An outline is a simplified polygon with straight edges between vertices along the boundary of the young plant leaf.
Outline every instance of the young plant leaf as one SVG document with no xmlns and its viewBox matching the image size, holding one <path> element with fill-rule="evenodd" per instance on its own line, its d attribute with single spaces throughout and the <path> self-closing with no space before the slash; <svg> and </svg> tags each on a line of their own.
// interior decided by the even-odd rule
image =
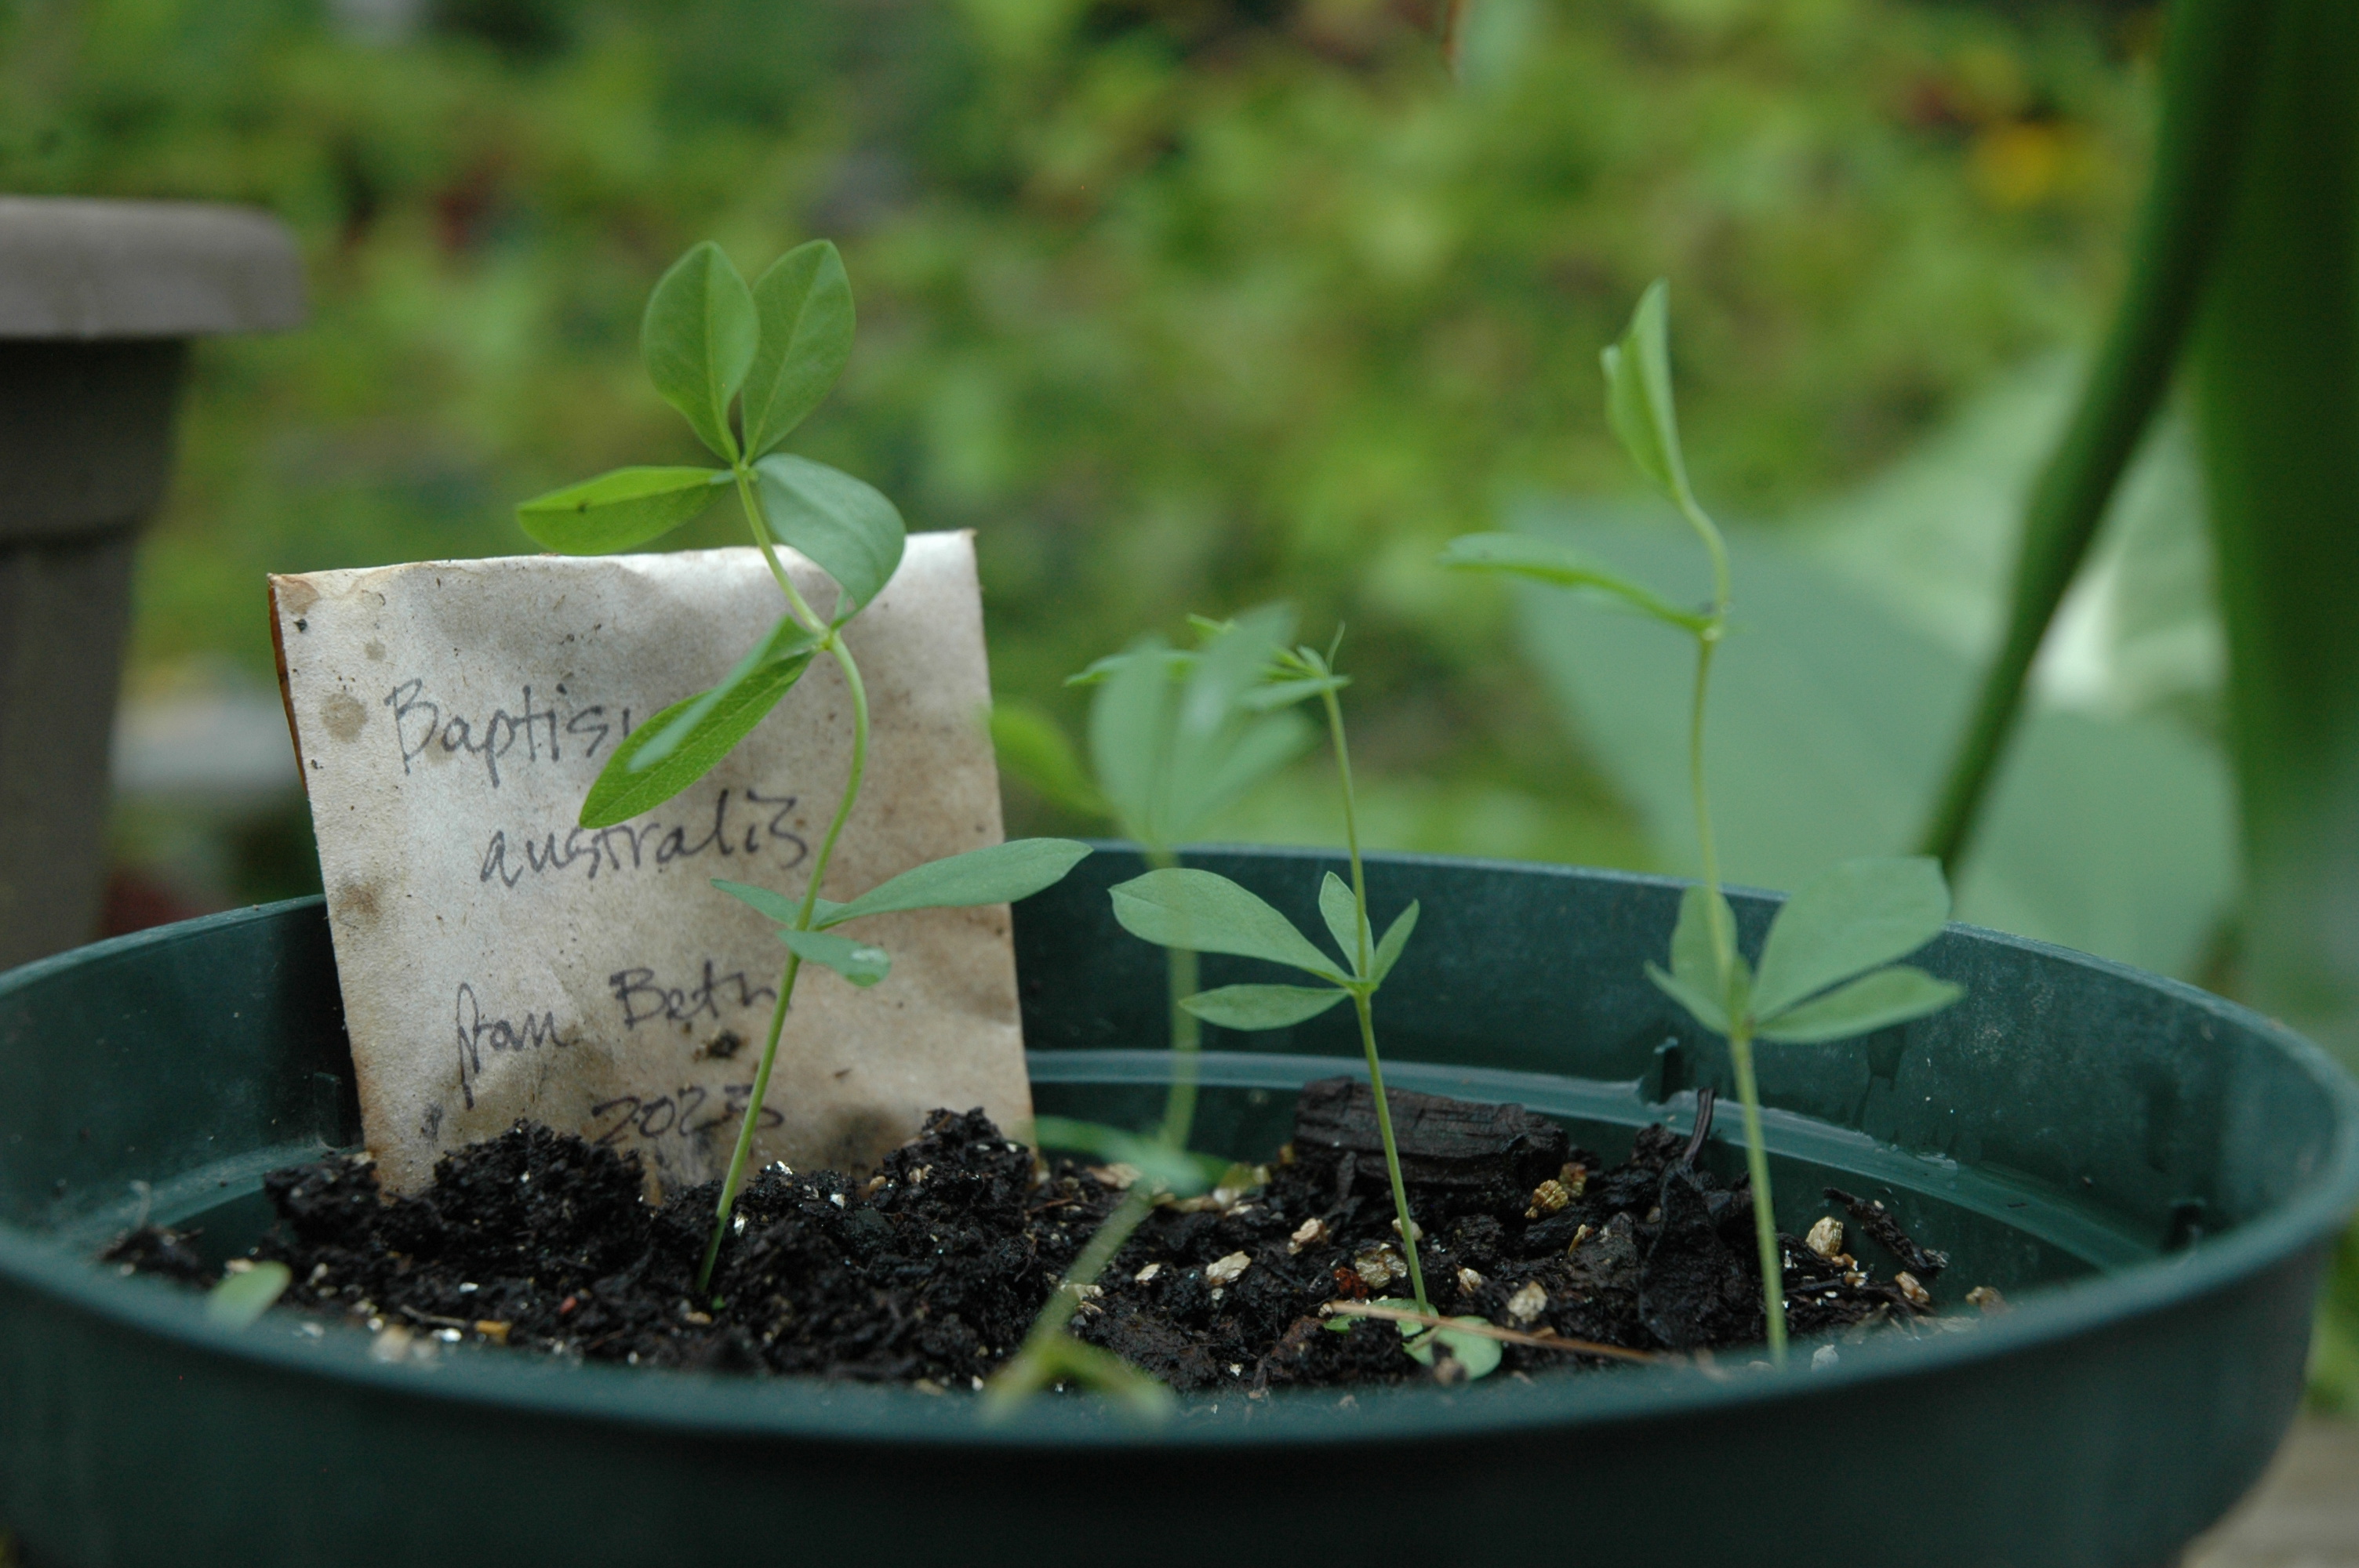
<svg viewBox="0 0 2359 1568">
<path fill-rule="evenodd" d="M 1346 991 L 1327 987 L 1310 988 L 1284 985 L 1243 984 L 1219 988 L 1183 999 L 1180 1005 L 1193 1016 L 1218 1026 L 1241 1031 L 1257 1031 L 1289 1027 L 1323 1013 L 1346 998 Z"/>
<path fill-rule="evenodd" d="M 761 460 L 756 470 L 764 512 L 775 535 L 824 569 L 842 591 L 832 618 L 838 625 L 875 600 L 897 568 L 904 548 L 906 528 L 897 507 L 879 492 L 849 473 L 789 454 L 774 454 Z"/>
<path fill-rule="evenodd" d="M 706 446 L 725 460 L 735 461 L 739 448 L 729 425 L 728 409 L 756 356 L 758 330 L 755 302 L 744 280 L 719 246 L 707 240 L 691 248 L 660 279 L 650 297 L 640 329 L 642 354 L 649 377 L 660 395 L 680 412 Z"/>
<path fill-rule="evenodd" d="M 1240 700 L 1245 708 L 1257 712 L 1266 712 L 1291 706 L 1329 692 L 1341 692 L 1351 685 L 1350 677 L 1330 675 L 1322 676 L 1289 676 L 1271 680 L 1245 693 Z"/>
<path fill-rule="evenodd" d="M 1322 879 L 1319 898 L 1321 916 L 1343 954 L 1347 971 L 1358 977 L 1364 925 L 1361 919 L 1358 905 L 1351 888 L 1331 871 Z M 1365 949 L 1373 959 L 1375 944 L 1371 937 Z"/>
<path fill-rule="evenodd" d="M 727 470 L 691 467 L 633 467 L 614 470 L 592 480 L 541 495 L 517 505 L 517 524 L 530 537 L 549 550 L 571 555 L 599 555 L 625 550 L 666 534 L 698 516 L 731 478 Z"/>
<path fill-rule="evenodd" d="M 1199 772 L 1175 782 L 1165 828 L 1174 844 L 1195 838 L 1212 817 L 1246 791 L 1310 748 L 1316 737 L 1312 727 L 1296 713 L 1272 713 L 1244 723 L 1216 743 L 1218 750 Z M 1250 708 L 1253 692 L 1239 698 L 1242 705 Z"/>
<path fill-rule="evenodd" d="M 1246 699 L 1264 683 L 1271 660 L 1292 633 L 1296 615 L 1290 606 L 1274 603 L 1251 610 L 1213 632 L 1186 670 L 1171 712 L 1169 748 L 1162 773 L 1156 827 L 1162 844 L 1175 844 L 1194 837 L 1207 820 L 1251 784 L 1291 758 L 1310 739 L 1307 728 L 1296 715 L 1274 715 L 1249 721 Z"/>
<path fill-rule="evenodd" d="M 756 460 L 769 452 L 825 398 L 850 357 L 856 319 L 850 285 L 840 255 L 832 243 L 820 239 L 797 247 L 779 258 L 755 284 L 753 291 L 760 338 L 744 389 L 742 406 L 746 456 Z"/>
<path fill-rule="evenodd" d="M 1001 768 L 1049 800 L 1077 815 L 1102 817 L 1111 815 L 1110 805 L 1089 776 L 1063 730 L 1049 715 L 1027 704 L 996 701 L 987 713 L 989 733 Z"/>
<path fill-rule="evenodd" d="M 753 908 L 782 927 L 792 927 L 799 914 L 799 901 L 775 891 L 726 879 L 712 878 L 711 885 Z"/>
<path fill-rule="evenodd" d="M 1172 844 L 1161 836 L 1161 814 L 1156 806 L 1166 777 L 1170 713 L 1178 693 L 1170 662 L 1175 651 L 1152 636 L 1133 644 L 1126 653 L 1096 662 L 1084 675 L 1099 671 L 1100 687 L 1091 704 L 1089 743 L 1093 768 L 1119 828 L 1152 849 L 1168 850 Z"/>
<path fill-rule="evenodd" d="M 1412 1358 L 1430 1367 L 1436 1353 L 1436 1343 L 1447 1347 L 1462 1367 L 1471 1381 L 1495 1371 L 1501 1363 L 1503 1347 L 1499 1341 L 1479 1334 L 1466 1333 L 1447 1325 L 1427 1326 L 1402 1321 L 1397 1325 L 1404 1339 L 1404 1349 Z M 1486 1319 L 1476 1316 L 1460 1316 L 1450 1321 L 1457 1324 L 1492 1327 Z M 1414 1302 L 1392 1303 L 1408 1310 L 1417 1309 Z"/>
<path fill-rule="evenodd" d="M 1130 933 L 1161 946 L 1266 959 L 1339 983 L 1347 978 L 1277 910 L 1225 877 L 1201 870 L 1181 868 L 1153 871 L 1110 890 L 1115 919 Z"/>
<path fill-rule="evenodd" d="M 829 968 L 856 987 L 866 989 L 886 979 L 890 969 L 890 957 L 884 948 L 823 931 L 794 929 L 790 926 L 777 931 L 778 939 L 804 960 Z"/>
<path fill-rule="evenodd" d="M 1709 624 L 1710 616 L 1680 609 L 1649 589 L 1568 547 L 1534 536 L 1507 533 L 1484 533 L 1454 538 L 1440 557 L 1440 564 L 1452 568 L 1491 571 L 1611 600 L 1651 618 L 1691 633 L 1701 632 Z"/>
<path fill-rule="evenodd" d="M 1650 962 L 1646 967 L 1646 973 L 1650 981 L 1707 1028 L 1725 1037 L 1730 1032 L 1730 1021 L 1726 1011 L 1717 1000 L 1712 987 L 1700 987 Z"/>
<path fill-rule="evenodd" d="M 266 1261 L 255 1264 L 251 1269 L 228 1273 L 208 1292 L 205 1309 L 208 1319 L 215 1325 L 240 1330 L 258 1321 L 291 1283 L 291 1270 L 283 1262 Z"/>
<path fill-rule="evenodd" d="M 1369 979 L 1380 985 L 1385 980 L 1397 961 L 1417 925 L 1420 911 L 1419 902 L 1412 901 L 1386 930 L 1377 946 Z"/>
<path fill-rule="evenodd" d="M 1131 1417 L 1143 1424 L 1158 1424 L 1169 1417 L 1176 1399 L 1168 1386 L 1107 1351 L 1060 1333 L 1027 1346 L 993 1375 L 984 1397 L 986 1420 L 1005 1420 L 1026 1398 L 1067 1379 L 1108 1398 Z"/>
<path fill-rule="evenodd" d="M 1845 1038 L 1932 1013 L 1949 1006 L 1964 994 L 1964 988 L 1938 979 L 1910 966 L 1897 965 L 1880 969 L 1763 1020 L 1756 1025 L 1760 1039 L 1806 1044 Z"/>
<path fill-rule="evenodd" d="M 656 716 L 641 728 L 647 732 L 632 752 L 627 771 L 643 774 L 667 760 L 712 721 L 716 711 L 730 704 L 745 684 L 777 678 L 771 667 L 801 656 L 807 664 L 819 640 L 791 616 L 782 616 L 762 641 L 748 649 L 717 686 Z M 799 677 L 799 668 L 788 681 Z"/>
<path fill-rule="evenodd" d="M 814 919 L 814 927 L 824 928 L 874 914 L 922 909 L 986 905 L 1017 901 L 1057 882 L 1091 852 L 1088 844 L 1062 838 L 1028 838 L 1004 842 L 922 864 L 890 879 L 844 904 L 831 904 Z"/>
<path fill-rule="evenodd" d="M 1607 383 L 1607 408 L 1610 425 L 1631 460 L 1673 501 L 1685 507 L 1693 503 L 1681 452 L 1671 384 L 1668 348 L 1668 286 L 1659 278 L 1646 290 L 1621 341 L 1604 349 L 1601 356 Z"/>
<path fill-rule="evenodd" d="M 1730 983 L 1723 982 L 1712 939 L 1707 889 L 1698 882 L 1684 889 L 1670 946 L 1671 973 L 1688 988 L 1704 995 L 1722 998 L 1723 1014 L 1744 1011 L 1749 988 L 1743 957 L 1733 953 Z M 1734 913 L 1723 894 L 1720 899 L 1721 912 L 1733 944 L 1735 928 Z"/>
<path fill-rule="evenodd" d="M 735 672 L 721 686 L 662 709 L 634 730 L 613 753 L 584 798 L 579 819 L 584 828 L 613 827 L 656 806 L 701 779 L 765 718 L 808 668 L 812 654 L 804 648 Z M 656 761 L 640 767 L 641 753 L 668 739 L 669 748 Z"/>
<path fill-rule="evenodd" d="M 1208 1191 L 1227 1169 L 1228 1162 L 1198 1156 L 1161 1141 L 1105 1125 L 1050 1116 L 1039 1116 L 1034 1121 L 1035 1139 L 1039 1147 L 1077 1150 L 1106 1161 L 1128 1164 L 1149 1180 L 1184 1197 Z"/>
<path fill-rule="evenodd" d="M 1842 980 L 1907 956 L 1940 934 L 1950 914 L 1950 896 L 1939 862 L 1928 857 L 1878 857 L 1852 860 L 1829 868 L 1799 887 L 1777 913 L 1763 949 L 1753 999 L 1756 1011 L 1766 1019 Z"/>
</svg>

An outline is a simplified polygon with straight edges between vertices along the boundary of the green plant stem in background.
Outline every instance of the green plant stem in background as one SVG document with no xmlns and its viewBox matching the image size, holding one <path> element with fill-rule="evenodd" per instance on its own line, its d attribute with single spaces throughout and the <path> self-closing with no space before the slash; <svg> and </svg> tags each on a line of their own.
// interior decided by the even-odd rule
<svg viewBox="0 0 2359 1568">
<path fill-rule="evenodd" d="M 1745 1152 L 1759 1264 L 1762 1271 L 1766 1336 L 1773 1364 L 1782 1366 L 1787 1359 L 1788 1336 L 1784 1307 L 1781 1251 L 1777 1234 L 1749 1020 L 1739 1020 L 1728 1036 L 1732 1063 L 1738 1087 L 1745 1136 Z"/>
<path fill-rule="evenodd" d="M 1430 1315 L 1433 1312 L 1422 1275 L 1417 1227 L 1412 1217 L 1387 1099 L 1373 1019 L 1373 989 L 1362 984 L 1351 989 L 1371 1083 L 1371 1090 L 1413 1295 L 1419 1311 Z M 1338 694 L 1332 681 L 1321 693 L 1340 777 L 1353 897 L 1359 915 L 1353 974 L 1364 977 L 1371 974 L 1370 924 L 1349 751 Z"/>
<path fill-rule="evenodd" d="M 826 870 L 864 783 L 870 739 L 870 713 L 864 684 L 840 627 L 831 629 L 814 614 L 784 569 L 758 494 L 743 460 L 736 463 L 738 492 L 754 537 L 798 618 L 807 630 L 822 634 L 819 646 L 834 659 L 845 682 L 853 714 L 853 742 L 843 794 L 815 855 L 792 930 L 810 931 Z M 707 1292 L 742 1184 L 801 966 L 801 954 L 790 950 L 781 971 L 778 992 L 749 1098 L 717 1200 L 714 1226 L 698 1273 L 697 1291 Z"/>
<path fill-rule="evenodd" d="M 2224 231 L 2272 28 L 2282 0 L 2175 0 L 2169 11 L 2163 103 L 2154 175 L 2138 222 L 2127 286 L 2073 419 L 2037 483 L 2027 506 L 2005 637 L 1986 675 L 1923 834 L 1921 847 L 1956 873 L 2022 706 L 2027 677 L 2054 615 L 2091 546 L 2117 482 L 2166 394 L 2200 299 L 2206 269 Z"/>
<path fill-rule="evenodd" d="M 2229 743 L 2237 781 L 2246 876 L 2242 980 L 2249 1000 L 2317 1038 L 2359 1069 L 2359 948 L 2353 945 L 2354 889 L 2359 889 L 2359 621 L 2351 604 L 2359 579 L 2359 12 L 2346 0 L 2276 0 L 2278 23 L 2255 105 L 2253 133 L 2215 261 L 2193 354 L 2198 417 L 2229 657 Z"/>
<path fill-rule="evenodd" d="M 1731 1022 L 1727 1036 L 1744 1119 L 1758 1256 L 1762 1275 L 1766 1333 L 1773 1364 L 1784 1365 L 1788 1342 L 1782 1288 L 1782 1260 L 1777 1239 L 1753 1054 L 1751 1020 L 1734 984 L 1738 954 L 1721 886 L 1707 781 L 1705 741 L 1711 670 L 1717 647 L 1724 635 L 1731 602 L 1731 584 L 1725 545 L 1716 526 L 1691 498 L 1683 498 L 1680 510 L 1708 548 L 1713 568 L 1714 598 L 1709 618 L 1694 631 L 1697 656 L 1690 729 L 1690 774 L 1714 968 Z"/>
<path fill-rule="evenodd" d="M 1172 1078 L 1160 1132 L 1161 1140 L 1173 1150 L 1185 1149 L 1190 1133 L 1198 1098 L 1201 1059 L 1201 1022 L 1181 1005 L 1184 999 L 1195 993 L 1199 986 L 1199 960 L 1196 952 L 1182 948 L 1167 949 L 1168 999 Z"/>
</svg>

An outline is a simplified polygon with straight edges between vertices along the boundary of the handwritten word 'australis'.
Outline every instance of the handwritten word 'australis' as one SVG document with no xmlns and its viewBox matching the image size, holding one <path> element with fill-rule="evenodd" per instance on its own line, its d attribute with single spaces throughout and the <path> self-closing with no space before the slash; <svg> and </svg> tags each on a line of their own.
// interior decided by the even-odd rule
<svg viewBox="0 0 2359 1568">
<path fill-rule="evenodd" d="M 532 687 L 523 687 L 521 711 L 495 708 L 486 717 L 471 719 L 424 696 L 424 681 L 411 678 L 395 687 L 382 700 L 394 712 L 394 732 L 405 774 L 420 757 L 431 762 L 463 753 L 482 760 L 493 788 L 500 787 L 502 763 L 562 762 L 569 736 L 572 751 L 590 761 L 611 734 L 618 741 L 630 730 L 628 708 L 611 717 L 606 706 L 537 703 Z M 560 697 L 569 697 L 562 683 L 554 689 Z"/>
<path fill-rule="evenodd" d="M 587 879 L 595 879 L 603 870 L 617 873 L 652 864 L 658 870 L 673 861 L 712 853 L 724 857 L 758 854 L 767 843 L 787 845 L 785 870 L 799 865 L 810 853 L 808 842 L 785 824 L 798 803 L 797 795 L 773 796 L 747 788 L 742 797 L 756 821 L 732 820 L 733 790 L 723 787 L 713 804 L 711 826 L 692 839 L 690 827 L 660 821 L 593 829 L 576 827 L 560 838 L 553 830 L 536 839 L 527 834 L 512 845 L 505 830 L 495 830 L 486 845 L 478 880 L 515 888 L 528 875 L 543 876 L 576 869 Z M 757 820 L 770 808 L 766 824 Z"/>
</svg>

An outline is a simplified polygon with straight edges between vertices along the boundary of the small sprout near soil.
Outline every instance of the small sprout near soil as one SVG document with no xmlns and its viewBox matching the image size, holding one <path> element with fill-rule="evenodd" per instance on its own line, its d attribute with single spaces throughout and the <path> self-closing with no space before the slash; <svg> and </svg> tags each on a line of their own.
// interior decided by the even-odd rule
<svg viewBox="0 0 2359 1568">
<path fill-rule="evenodd" d="M 231 1328 L 244 1328 L 256 1322 L 290 1285 L 291 1270 L 282 1261 L 255 1262 L 244 1259 L 233 1260 L 221 1281 L 207 1293 L 206 1314 L 213 1324 Z"/>
</svg>

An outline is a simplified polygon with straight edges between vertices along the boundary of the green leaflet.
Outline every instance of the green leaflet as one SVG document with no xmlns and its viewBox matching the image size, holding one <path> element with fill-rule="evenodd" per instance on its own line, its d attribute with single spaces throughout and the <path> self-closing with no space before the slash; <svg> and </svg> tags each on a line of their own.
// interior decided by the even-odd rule
<svg viewBox="0 0 2359 1568">
<path fill-rule="evenodd" d="M 709 724 L 716 712 L 732 704 L 745 684 L 777 678 L 772 667 L 800 656 L 807 664 L 816 650 L 817 639 L 790 616 L 782 616 L 760 643 L 748 650 L 717 686 L 649 720 L 645 728 L 650 732 L 631 755 L 628 771 L 636 774 L 646 773 L 669 759 Z M 788 683 L 799 676 L 799 669 Z"/>
<path fill-rule="evenodd" d="M 1352 889 L 1331 871 L 1323 875 L 1319 895 L 1319 903 L 1322 918 L 1343 957 L 1346 970 L 1357 978 L 1360 974 L 1361 956 L 1364 950 L 1373 960 L 1375 946 L 1372 936 L 1362 946 L 1365 929 Z"/>
<path fill-rule="evenodd" d="M 1070 740 L 1051 718 L 1036 707 L 1019 702 L 995 702 L 988 715 L 989 731 L 1000 768 L 1047 799 L 1077 815 L 1102 817 L 1110 815 L 1110 806 L 1089 776 Z"/>
<path fill-rule="evenodd" d="M 1440 564 L 1453 568 L 1491 571 L 1606 599 L 1690 633 L 1703 630 L 1710 617 L 1681 610 L 1649 589 L 1568 547 L 1527 535 L 1496 532 L 1464 535 L 1451 541 L 1440 557 Z"/>
<path fill-rule="evenodd" d="M 1646 973 L 1650 981 L 1712 1031 L 1725 1036 L 1731 1033 L 1730 1019 L 1711 989 L 1698 987 L 1652 963 L 1646 965 Z"/>
<path fill-rule="evenodd" d="M 1169 1388 L 1111 1353 L 1060 1333 L 1027 1344 L 993 1377 L 985 1399 L 986 1420 L 1003 1418 L 1026 1398 L 1067 1379 L 1110 1398 L 1135 1421 L 1152 1426 L 1169 1418 L 1176 1400 Z"/>
<path fill-rule="evenodd" d="M 1429 1326 L 1408 1322 L 1396 1322 L 1407 1354 L 1422 1364 L 1432 1365 L 1436 1342 L 1447 1346 L 1466 1371 L 1471 1381 L 1495 1371 L 1502 1360 L 1502 1344 L 1484 1335 L 1466 1333 L 1445 1325 Z M 1418 1310 L 1417 1303 L 1396 1299 L 1381 1299 L 1373 1303 L 1412 1311 Z M 1462 1316 L 1450 1320 L 1453 1323 L 1487 1328 L 1493 1325 L 1479 1316 Z"/>
<path fill-rule="evenodd" d="M 216 1325 L 238 1330 L 252 1325 L 272 1306 L 291 1282 L 291 1271 L 284 1262 L 265 1261 L 243 1271 L 228 1273 L 208 1292 L 205 1306 L 207 1319 Z"/>
<path fill-rule="evenodd" d="M 1157 803 L 1177 685 L 1169 674 L 1176 652 L 1155 637 L 1137 642 L 1123 654 L 1099 661 L 1082 675 L 1100 681 L 1090 713 L 1089 741 L 1093 767 L 1113 816 L 1125 833 L 1153 849 L 1167 850 L 1173 846 L 1162 834 Z"/>
<path fill-rule="evenodd" d="M 1383 982 L 1396 965 L 1417 925 L 1420 911 L 1419 902 L 1413 902 L 1395 919 L 1377 945 L 1370 979 L 1379 985 Z"/>
<path fill-rule="evenodd" d="M 846 622 L 856 610 L 872 602 L 897 568 L 905 544 L 905 523 L 890 500 L 864 481 L 839 470 L 789 454 L 772 454 L 755 466 L 765 511 L 774 535 L 820 566 L 839 586 L 842 596 L 832 615 L 837 625 Z"/>
<path fill-rule="evenodd" d="M 1684 507 L 1693 504 L 1681 451 L 1672 394 L 1668 349 L 1668 286 L 1659 278 L 1647 289 L 1623 338 L 1601 355 L 1607 382 L 1607 408 L 1610 425 L 1631 460 L 1671 499 Z"/>
<path fill-rule="evenodd" d="M 1842 1039 L 1930 1014 L 1951 1004 L 1964 994 L 1963 987 L 1938 979 L 1909 966 L 1894 966 L 1875 972 L 1761 1021 L 1756 1030 L 1762 1040 L 1805 1044 Z"/>
<path fill-rule="evenodd" d="M 1728 1018 L 1732 1006 L 1740 1013 L 1745 1007 L 1750 980 L 1742 957 L 1732 952 L 1732 968 L 1728 982 L 1723 985 L 1712 941 L 1706 889 L 1701 884 L 1691 884 L 1683 891 L 1670 947 L 1670 971 L 1686 990 L 1717 1000 L 1719 1016 Z M 1734 912 L 1723 894 L 1719 899 L 1720 909 L 1733 945 L 1735 928 Z"/>
<path fill-rule="evenodd" d="M 844 904 L 821 903 L 813 925 L 824 928 L 869 915 L 919 909 L 974 906 L 1016 902 L 1055 883 L 1091 852 L 1088 844 L 1063 838 L 1028 838 L 1008 841 L 931 861 L 905 871 Z"/>
<path fill-rule="evenodd" d="M 727 416 L 730 403 L 745 380 L 756 351 L 758 329 L 755 302 L 744 280 L 717 244 L 707 240 L 691 248 L 661 277 L 651 295 L 640 328 L 642 354 L 649 377 L 660 395 L 683 415 L 704 444 L 725 460 L 735 461 L 739 450 Z"/>
<path fill-rule="evenodd" d="M 744 388 L 742 406 L 747 458 L 759 459 L 777 445 L 825 398 L 848 361 L 854 335 L 855 315 L 850 284 L 841 257 L 832 242 L 811 241 L 782 255 L 756 283 L 752 291 L 760 336 Z"/>
<path fill-rule="evenodd" d="M 1089 752 L 1113 816 L 1124 832 L 1152 849 L 1166 851 L 1195 835 L 1214 814 L 1300 752 L 1311 739 L 1309 728 L 1296 714 L 1257 713 L 1270 659 L 1294 624 L 1290 608 L 1272 604 L 1247 612 L 1231 622 L 1199 625 L 1208 642 L 1197 651 L 1174 650 L 1158 638 L 1143 639 L 1123 654 L 1099 660 L 1070 682 L 1099 686 L 1091 714 Z"/>
<path fill-rule="evenodd" d="M 799 901 L 767 889 L 726 879 L 713 878 L 710 883 L 716 889 L 741 901 L 782 926 L 793 927 L 800 913 Z M 821 907 L 841 908 L 820 900 Z"/>
<path fill-rule="evenodd" d="M 627 467 L 532 499 L 516 507 L 517 523 L 530 537 L 550 550 L 571 555 L 599 555 L 620 551 L 647 542 L 696 518 L 731 478 L 727 470 L 691 467 Z"/>
<path fill-rule="evenodd" d="M 882 948 L 825 931 L 782 928 L 776 934 L 786 946 L 807 962 L 816 963 L 832 970 L 856 987 L 866 989 L 886 979 L 890 969 L 890 956 Z"/>
<path fill-rule="evenodd" d="M 1207 871 L 1184 868 L 1154 871 L 1113 888 L 1111 895 L 1116 920 L 1134 935 L 1164 946 L 1267 959 L 1340 983 L 1346 977 L 1274 907 L 1224 877 Z"/>
<path fill-rule="evenodd" d="M 1184 998 L 1180 1005 L 1194 1016 L 1217 1026 L 1243 1031 L 1257 1031 L 1288 1027 L 1323 1013 L 1345 999 L 1348 993 L 1335 988 L 1245 984 L 1224 987 Z"/>
<path fill-rule="evenodd" d="M 1837 982 L 1907 956 L 1940 934 L 1948 918 L 1951 899 L 1938 862 L 1929 857 L 1871 857 L 1844 861 L 1821 871 L 1800 886 L 1778 911 L 1763 947 L 1751 1005 L 1765 1020 Z"/>
<path fill-rule="evenodd" d="M 580 823 L 589 829 L 614 826 L 656 806 L 702 778 L 776 706 L 809 666 L 812 653 L 805 648 L 734 672 L 723 685 L 664 708 L 633 731 L 609 759 L 584 798 Z M 658 740 L 669 741 L 669 750 L 651 764 L 637 766 L 640 754 Z"/>
</svg>

